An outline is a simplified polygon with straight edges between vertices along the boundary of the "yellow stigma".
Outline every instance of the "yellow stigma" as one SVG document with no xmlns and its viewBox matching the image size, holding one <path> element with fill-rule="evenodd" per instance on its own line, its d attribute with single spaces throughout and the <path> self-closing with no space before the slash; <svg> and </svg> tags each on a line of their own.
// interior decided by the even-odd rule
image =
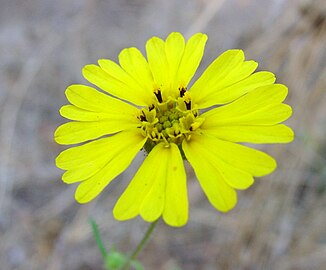
<svg viewBox="0 0 326 270">
<path fill-rule="evenodd" d="M 160 90 L 153 91 L 157 99 L 156 103 L 147 108 L 142 108 L 138 117 L 141 122 L 140 128 L 143 136 L 148 138 L 147 145 L 151 145 L 150 149 L 160 142 L 173 143 L 180 145 L 184 139 L 189 140 L 193 132 L 200 127 L 204 120 L 199 114 L 198 110 L 192 106 L 190 97 L 184 88 L 180 93 L 181 97 L 175 98 L 170 96 L 167 101 L 163 101 Z"/>
</svg>

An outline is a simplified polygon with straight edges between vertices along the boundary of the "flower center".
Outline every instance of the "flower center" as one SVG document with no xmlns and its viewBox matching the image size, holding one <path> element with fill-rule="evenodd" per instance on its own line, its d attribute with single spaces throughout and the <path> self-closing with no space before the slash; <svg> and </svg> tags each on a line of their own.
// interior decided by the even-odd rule
<svg viewBox="0 0 326 270">
<path fill-rule="evenodd" d="M 162 100 L 161 92 L 158 90 L 154 93 L 157 99 L 156 103 L 147 108 L 142 108 L 138 117 L 141 122 L 140 128 L 143 136 L 148 138 L 145 148 L 148 152 L 157 144 L 160 142 L 173 143 L 180 145 L 184 139 L 189 140 L 193 132 L 200 127 L 204 120 L 203 118 L 199 116 L 199 111 L 191 103 L 190 98 L 185 89 L 181 89 L 179 98 L 169 97 L 167 101 Z"/>
</svg>

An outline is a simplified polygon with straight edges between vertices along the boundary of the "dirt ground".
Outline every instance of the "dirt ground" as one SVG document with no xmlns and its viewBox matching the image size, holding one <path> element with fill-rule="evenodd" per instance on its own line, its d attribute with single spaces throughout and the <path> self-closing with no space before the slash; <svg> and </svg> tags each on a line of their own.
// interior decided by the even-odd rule
<svg viewBox="0 0 326 270">
<path fill-rule="evenodd" d="M 113 244 L 122 251 L 132 251 L 149 225 L 139 218 L 126 222 L 118 222 L 112 218 L 112 207 L 143 159 L 142 153 L 127 171 L 122 175 L 94 201 L 86 205 L 80 205 L 74 201 L 75 185 L 69 186 L 61 182 L 62 172 L 54 166 L 55 156 L 65 148 L 53 142 L 53 131 L 65 120 L 59 116 L 58 109 L 65 103 L 64 90 L 71 83 L 86 83 L 81 74 L 82 67 L 101 58 L 117 59 L 118 52 L 126 47 L 135 46 L 144 51 L 145 40 L 155 35 L 164 38 L 172 31 L 180 31 L 187 37 L 199 31 L 207 33 L 209 38 L 204 57 L 198 74 L 220 53 L 229 48 L 243 48 L 247 58 L 257 60 L 260 64 L 259 69 L 275 72 L 278 82 L 290 87 L 287 102 L 293 107 L 294 115 L 287 123 L 296 131 L 295 141 L 288 145 L 268 145 L 259 147 L 277 158 L 278 168 L 272 175 L 257 180 L 254 186 L 245 191 L 240 191 L 238 206 L 227 214 L 219 213 L 208 203 L 198 184 L 192 171 L 188 167 L 190 207 L 190 221 L 185 227 L 177 229 L 159 223 L 150 242 L 140 257 L 146 269 L 165 270 L 212 270 L 216 269 L 253 270 L 269 269 L 282 270 L 323 270 L 326 264 L 326 28 L 326 2 L 322 0 L 210 0 L 70 0 L 0 0 L 0 235 L 0 270 L 98 270 L 103 268 L 100 254 L 92 237 L 89 218 L 93 217 L 98 223 L 108 246 Z"/>
</svg>

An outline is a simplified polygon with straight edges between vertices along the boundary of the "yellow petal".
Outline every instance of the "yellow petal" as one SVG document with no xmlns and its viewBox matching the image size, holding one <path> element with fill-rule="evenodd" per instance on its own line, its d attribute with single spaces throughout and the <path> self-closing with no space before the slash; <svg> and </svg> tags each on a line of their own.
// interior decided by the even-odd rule
<svg viewBox="0 0 326 270">
<path fill-rule="evenodd" d="M 56 163 L 57 167 L 67 171 L 63 176 L 63 181 L 67 183 L 72 183 L 84 180 L 88 178 L 104 167 L 110 160 L 129 147 L 129 143 L 137 145 L 138 143 L 142 142 L 144 138 L 140 135 L 138 131 L 127 131 L 121 132 L 113 136 L 101 139 L 79 146 L 67 149 L 60 153 L 56 159 Z"/>
<path fill-rule="evenodd" d="M 170 86 L 169 67 L 165 51 L 165 44 L 163 40 L 157 37 L 153 37 L 147 41 L 146 46 L 146 52 L 148 61 L 155 83 L 155 87 L 160 89 L 163 95 L 166 95 L 166 92 L 169 91 Z"/>
<path fill-rule="evenodd" d="M 100 137 L 104 135 L 115 133 L 126 129 L 138 127 L 139 122 L 137 118 L 138 112 L 137 108 L 129 104 L 115 98 L 113 98 L 90 87 L 82 85 L 73 85 L 67 88 L 66 93 L 67 99 L 76 106 L 68 105 L 64 106 L 60 109 L 60 113 L 62 116 L 75 121 L 87 121 L 85 122 L 71 122 L 64 124 L 57 129 L 55 133 L 55 141 L 61 144 L 72 144 L 82 142 Z"/>
<path fill-rule="evenodd" d="M 154 83 L 152 74 L 150 69 L 148 63 L 140 51 L 136 48 L 132 47 L 133 48 L 128 48 L 121 51 L 119 55 L 119 62 L 121 66 L 142 88 L 148 92 L 147 95 L 153 95 L 153 89 Z"/>
<path fill-rule="evenodd" d="M 80 122 L 69 122 L 62 125 L 58 127 L 54 134 L 54 138 L 57 143 L 65 145 L 70 144 L 74 144 L 79 143 L 98 138 L 102 136 L 112 134 L 124 130 L 131 129 L 136 129 L 138 124 L 134 121 L 129 121 L 129 118 L 123 118 L 112 118 L 105 120 L 98 121 Z"/>
<path fill-rule="evenodd" d="M 101 89 L 107 92 L 116 97 L 133 103 L 137 105 L 144 106 L 151 104 L 152 96 L 144 89 L 132 78 L 121 68 L 117 65 L 114 65 L 112 61 L 99 60 L 99 64 L 100 62 L 102 67 L 94 65 L 86 65 L 83 69 L 83 76 L 90 82 L 97 86 Z M 121 80 L 119 79 L 124 78 Z"/>
<path fill-rule="evenodd" d="M 104 112 L 112 114 L 126 114 L 133 115 L 137 114 L 138 110 L 137 108 L 127 103 L 112 97 L 106 94 L 102 93 L 91 87 L 83 85 L 72 85 L 67 88 L 65 92 L 66 96 L 70 103 L 81 109 L 94 112 Z"/>
<path fill-rule="evenodd" d="M 156 178 L 152 180 L 154 180 L 152 188 L 151 188 L 144 198 L 140 207 L 139 213 L 144 220 L 148 222 L 152 222 L 158 219 L 162 214 L 163 213 L 166 196 L 167 195 L 165 191 L 166 187 L 166 182 L 167 178 L 163 177 L 164 173 L 160 172 L 161 176 Z"/>
<path fill-rule="evenodd" d="M 163 218 L 166 223 L 171 226 L 182 226 L 186 224 L 188 220 L 188 201 L 186 181 L 186 174 L 184 168 L 183 160 L 181 156 L 180 152 L 177 146 L 173 144 L 171 144 L 168 160 L 167 177 L 166 190 L 165 207 L 163 213 Z"/>
<path fill-rule="evenodd" d="M 244 170 L 238 168 L 232 164 L 228 163 L 222 159 L 210 148 L 206 147 L 206 145 L 200 142 L 200 137 L 196 137 L 189 142 L 184 142 L 183 149 L 186 148 L 185 153 L 187 158 L 188 158 L 186 151 L 190 151 L 189 155 L 196 159 L 198 159 L 201 161 L 193 161 L 194 164 L 206 163 L 203 165 L 196 165 L 199 166 L 204 166 L 203 172 L 207 176 L 202 178 L 206 178 L 206 181 L 215 181 L 215 174 L 220 176 L 223 181 L 231 187 L 237 189 L 246 189 L 254 183 L 254 179 L 250 173 Z M 194 167 L 195 171 L 201 170 L 202 168 L 197 169 Z"/>
<path fill-rule="evenodd" d="M 198 108 L 206 108 L 214 105 L 221 104 L 225 104 L 233 101 L 245 94 L 252 91 L 261 86 L 270 85 L 274 83 L 276 79 L 274 74 L 270 72 L 262 71 L 261 72 L 257 72 L 242 80 L 236 83 L 211 93 L 211 95 L 203 95 L 201 101 L 194 100 L 195 103 L 199 104 Z"/>
<path fill-rule="evenodd" d="M 272 157 L 261 151 L 238 144 L 218 139 L 204 134 L 198 135 L 193 134 L 190 143 L 209 150 L 210 151 L 219 158 L 230 165 L 234 167 L 249 173 L 254 176 L 263 176 L 268 174 L 274 171 L 276 167 L 276 162 Z"/>
<path fill-rule="evenodd" d="M 113 210 L 114 217 L 119 220 L 125 220 L 133 218 L 138 215 L 139 215 L 140 207 L 145 197 L 151 189 L 156 179 L 154 172 L 158 171 L 157 164 L 160 164 L 157 159 L 159 152 L 157 147 L 154 147 L 142 164 L 134 177 L 126 189 L 117 202 Z M 158 162 L 154 167 L 152 164 L 156 162 Z"/>
<path fill-rule="evenodd" d="M 284 125 L 262 126 L 246 126 L 248 125 L 240 126 L 229 126 L 215 126 L 204 130 L 205 134 L 212 135 L 223 140 L 235 142 L 260 143 L 286 143 L 291 142 L 294 138 L 294 134 L 291 128 Z"/>
<path fill-rule="evenodd" d="M 108 114 L 101 112 L 102 113 L 97 112 L 89 111 L 81 109 L 73 105 L 65 105 L 60 108 L 60 115 L 68 119 L 78 121 L 94 121 L 106 119 L 108 118 Z"/>
<path fill-rule="evenodd" d="M 130 110 L 128 115 L 128 110 L 122 111 L 119 112 L 118 110 L 109 112 L 100 112 L 84 110 L 77 107 L 73 105 L 64 105 L 66 106 L 62 106 L 60 110 L 60 114 L 64 117 L 71 120 L 80 121 L 99 121 L 103 120 L 112 121 L 130 121 L 130 122 L 135 124 L 139 123 L 139 121 L 137 117 L 139 113 L 138 109 L 134 108 L 136 110 Z M 120 107 L 120 111 L 122 108 L 124 107 Z"/>
<path fill-rule="evenodd" d="M 93 199 L 116 177 L 128 167 L 136 155 L 143 146 L 146 140 L 138 131 L 124 131 L 126 132 L 121 132 L 111 137 L 103 139 L 105 141 L 103 147 L 107 152 L 103 155 L 98 148 L 98 152 L 101 156 L 102 160 L 106 161 L 102 163 L 104 166 L 89 178 L 83 181 L 78 187 L 75 194 L 76 200 L 81 203 L 87 203 Z M 87 149 L 82 149 L 80 155 L 78 155 L 78 150 L 69 153 L 72 155 L 67 155 L 65 162 L 69 164 L 69 160 L 72 164 L 71 167 L 75 169 L 76 163 L 73 159 L 78 157 L 82 154 L 89 152 L 89 155 L 93 155 L 91 145 L 87 145 Z M 94 160 L 84 157 L 83 166 L 77 168 L 83 170 L 88 169 L 88 165 L 92 169 L 91 165 Z"/>
<path fill-rule="evenodd" d="M 207 153 L 206 144 L 201 144 L 200 140 L 195 140 L 191 139 L 188 143 L 185 139 L 183 142 L 182 147 L 187 159 L 193 168 L 200 184 L 203 190 L 211 204 L 217 209 L 222 212 L 226 212 L 232 209 L 236 204 L 237 200 L 237 196 L 235 190 L 227 183 L 223 174 L 223 168 L 216 166 L 216 159 L 215 162 L 210 159 L 214 155 L 206 156 Z"/>
<path fill-rule="evenodd" d="M 217 126 L 228 125 L 273 125 L 281 122 L 289 118 L 292 114 L 292 110 L 290 106 L 281 103 L 285 98 L 287 94 L 287 88 L 283 85 L 275 84 L 257 88 L 257 89 L 248 93 L 230 104 L 213 109 L 201 115 L 206 119 L 202 127 L 202 128 L 207 130 Z"/>
<path fill-rule="evenodd" d="M 266 72 L 260 72 L 256 74 L 252 74 L 259 65 L 253 61 L 244 61 L 244 54 L 242 50 L 228 50 L 218 57 L 205 71 L 189 90 L 194 101 L 200 108 L 206 108 L 218 104 L 223 104 L 234 100 L 244 94 L 260 86 L 271 84 L 275 81 L 275 77 L 272 73 Z"/>
<path fill-rule="evenodd" d="M 165 44 L 165 50 L 168 63 L 169 67 L 169 75 L 171 82 L 171 91 L 175 91 L 175 95 L 178 95 L 178 92 L 179 82 L 176 81 L 176 77 L 182 57 L 184 53 L 185 46 L 185 42 L 184 38 L 180 33 L 176 32 L 172 32 L 167 38 Z M 170 94 L 173 95 L 173 93 Z"/>
<path fill-rule="evenodd" d="M 101 69 L 111 77 L 112 77 L 116 80 L 123 83 L 128 87 L 131 89 L 135 89 L 137 93 L 144 93 L 146 96 L 146 89 L 142 88 L 133 77 L 128 74 L 123 68 L 113 61 L 108 59 L 99 59 L 98 62 L 100 69 Z"/>
<path fill-rule="evenodd" d="M 208 67 L 191 88 L 190 91 L 193 97 L 199 102 L 202 99 L 200 98 L 203 94 L 208 96 L 220 89 L 232 83 L 231 81 L 227 79 L 229 75 L 234 79 L 234 71 L 239 71 L 239 67 L 243 64 L 244 60 L 244 54 L 242 50 L 228 50 L 215 59 Z M 240 80 L 236 81 L 232 81 L 234 83 Z M 205 91 L 202 90 L 205 89 Z"/>
<path fill-rule="evenodd" d="M 104 167 L 108 160 L 107 149 L 108 145 L 110 145 L 111 138 L 104 138 L 83 145 L 67 149 L 60 153 L 56 159 L 56 163 L 57 167 L 67 171 L 64 173 L 62 178 L 64 182 L 69 183 L 67 184 L 78 182 L 86 179 L 93 175 L 98 171 Z"/>
<path fill-rule="evenodd" d="M 210 158 L 211 164 L 216 168 L 219 170 L 225 181 L 225 182 L 233 188 L 242 190 L 247 188 L 251 186 L 254 182 L 253 176 L 249 173 L 242 170 L 234 167 L 234 166 L 229 164 L 218 158 L 214 158 L 214 153 L 210 152 L 206 152 L 208 153 L 207 159 Z"/>
<path fill-rule="evenodd" d="M 190 38 L 187 42 L 185 47 L 183 56 L 176 76 L 174 88 L 180 87 L 187 87 L 190 81 L 194 75 L 200 63 L 203 56 L 205 46 L 207 39 L 207 35 L 201 33 L 197 33 Z"/>
<path fill-rule="evenodd" d="M 182 226 L 187 222 L 188 216 L 188 204 L 186 186 L 186 177 L 181 155 L 176 145 L 172 144 L 168 148 L 163 142 L 154 147 L 139 169 L 129 185 L 118 201 L 113 211 L 115 218 L 119 220 L 124 220 L 132 218 L 139 214 L 147 221 L 151 222 L 157 219 L 163 212 L 163 217 L 166 223 L 172 226 Z"/>
</svg>

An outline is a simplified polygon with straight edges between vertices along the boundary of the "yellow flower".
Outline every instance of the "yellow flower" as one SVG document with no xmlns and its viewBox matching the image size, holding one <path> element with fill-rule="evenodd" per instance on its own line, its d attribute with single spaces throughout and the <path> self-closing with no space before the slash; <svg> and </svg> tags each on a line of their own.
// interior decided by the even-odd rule
<svg viewBox="0 0 326 270">
<path fill-rule="evenodd" d="M 93 199 L 116 177 L 128 167 L 138 152 L 143 148 L 149 153 L 115 206 L 113 213 L 117 220 L 127 220 L 139 215 L 146 221 L 153 222 L 162 216 L 165 222 L 172 226 L 182 226 L 188 221 L 188 206 L 186 176 L 183 159 L 187 160 L 193 168 L 200 184 L 210 203 L 219 211 L 226 212 L 234 207 L 237 200 L 236 189 L 245 189 L 254 183 L 253 177 L 260 177 L 273 172 L 276 167 L 276 161 L 265 153 L 237 143 L 286 143 L 293 140 L 294 134 L 290 128 L 280 123 L 289 118 L 292 112 L 291 107 L 282 103 L 287 95 L 287 87 L 281 84 L 274 84 L 275 76 L 270 72 L 265 71 L 255 72 L 258 65 L 255 61 L 245 61 L 243 50 L 228 50 L 214 60 L 198 79 L 189 86 L 202 58 L 207 38 L 205 34 L 197 33 L 186 42 L 180 33 L 172 32 L 165 41 L 155 36 L 147 41 L 146 46 L 147 61 L 137 48 L 128 48 L 121 51 L 118 64 L 110 60 L 102 59 L 98 61 L 98 65 L 86 65 L 83 70 L 83 76 L 107 94 L 85 85 L 73 85 L 68 87 L 66 91 L 67 100 L 73 105 L 65 105 L 59 110 L 62 116 L 73 121 L 62 125 L 55 131 L 55 140 L 60 144 L 68 144 L 87 143 L 63 151 L 56 159 L 57 166 L 66 171 L 61 179 L 68 184 L 80 182 L 75 194 L 76 201 L 86 203 Z"/>
</svg>

